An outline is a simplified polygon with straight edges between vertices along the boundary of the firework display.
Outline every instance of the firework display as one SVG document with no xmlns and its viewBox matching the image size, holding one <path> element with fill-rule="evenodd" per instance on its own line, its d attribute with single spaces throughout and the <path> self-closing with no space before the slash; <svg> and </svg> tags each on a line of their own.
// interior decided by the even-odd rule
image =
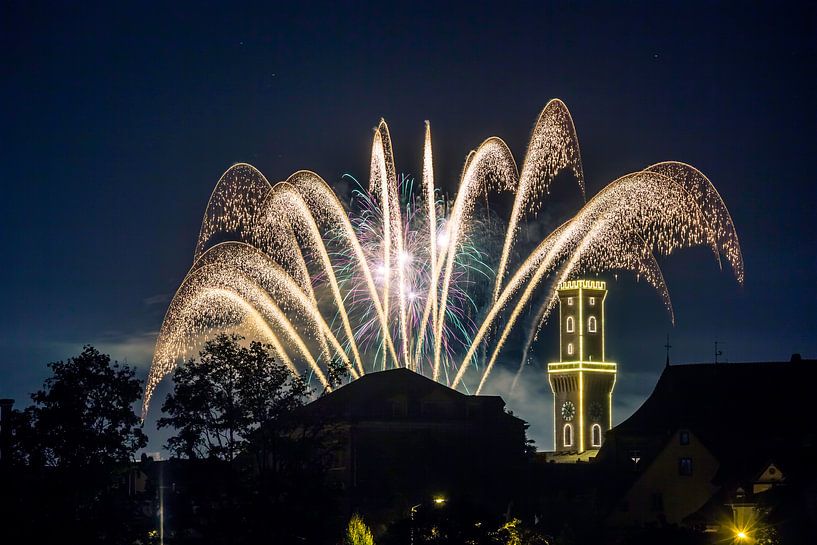
<svg viewBox="0 0 817 545">
<path fill-rule="evenodd" d="M 630 271 L 656 289 L 672 317 L 670 295 L 655 257 L 698 244 L 710 247 L 719 263 L 726 260 L 739 283 L 744 282 L 743 260 L 733 222 L 717 190 L 699 170 L 680 162 L 663 162 L 624 176 L 607 185 L 570 218 L 530 249 L 520 242 L 521 228 L 544 204 L 554 178 L 568 171 L 584 197 L 585 185 L 578 141 L 570 113 L 564 103 L 554 98 L 546 105 L 535 125 L 520 172 L 509 148 L 500 138 L 490 137 L 466 157 L 456 194 L 447 199 L 435 186 L 430 124 L 426 123 L 420 190 L 409 176 L 397 176 L 388 126 L 382 120 L 374 131 L 368 187 L 358 187 L 348 208 L 320 175 L 302 170 L 273 185 L 251 164 L 235 164 L 220 177 L 207 206 L 192 266 L 170 304 L 160 330 L 144 398 L 144 412 L 158 383 L 189 353 L 215 331 L 234 330 L 267 343 L 293 374 L 306 374 L 328 388 L 326 368 L 331 361 L 343 362 L 352 378 L 389 367 L 407 367 L 456 388 L 480 393 L 510 336 L 518 330 L 525 340 L 520 371 L 537 333 L 557 302 L 555 288 L 563 280 L 606 271 Z M 493 194 L 512 192 L 513 200 L 507 220 L 485 212 Z M 488 252 L 488 241 L 496 237 L 496 252 Z"/>
</svg>

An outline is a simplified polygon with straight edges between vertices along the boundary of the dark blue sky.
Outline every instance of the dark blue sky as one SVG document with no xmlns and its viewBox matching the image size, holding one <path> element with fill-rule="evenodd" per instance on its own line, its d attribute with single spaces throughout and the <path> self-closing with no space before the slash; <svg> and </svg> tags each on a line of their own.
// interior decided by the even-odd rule
<svg viewBox="0 0 817 545">
<path fill-rule="evenodd" d="M 663 364 L 666 332 L 672 334 L 673 361 L 710 361 L 716 339 L 730 361 L 787 359 L 793 351 L 817 356 L 817 260 L 814 221 L 817 143 L 817 25 L 814 5 L 775 2 L 757 6 L 744 3 L 614 2 L 497 3 L 399 8 L 381 2 L 372 6 L 246 4 L 221 7 L 190 3 L 125 3 L 58 7 L 28 2 L 4 2 L 0 8 L 0 77 L 2 186 L 0 252 L 0 394 L 27 402 L 26 394 L 40 387 L 48 361 L 68 357 L 90 342 L 145 370 L 168 299 L 189 267 L 202 213 L 213 186 L 224 169 L 238 160 L 253 163 L 274 181 L 300 168 L 314 169 L 332 184 L 348 171 L 365 179 L 372 128 L 382 115 L 390 123 L 399 171 L 418 173 L 424 119 L 432 121 L 438 181 L 452 192 L 465 154 L 489 135 L 504 137 L 520 160 L 535 118 L 550 97 L 562 97 L 572 112 L 581 143 L 589 196 L 617 177 L 662 160 L 684 160 L 704 171 L 720 191 L 738 228 L 747 267 L 743 289 L 702 250 L 688 250 L 660 260 L 676 307 L 677 325 L 673 328 L 655 293 L 627 277 L 612 285 L 608 303 L 608 352 L 623 369 L 617 388 L 617 421 L 627 415 L 649 393 Z M 541 447 L 549 445 L 550 400 L 542 374 L 528 374 L 529 393 L 510 403 L 529 421 Z M 556 355 L 542 342 L 540 358 Z M 555 343 L 555 330 L 543 335 Z"/>
</svg>

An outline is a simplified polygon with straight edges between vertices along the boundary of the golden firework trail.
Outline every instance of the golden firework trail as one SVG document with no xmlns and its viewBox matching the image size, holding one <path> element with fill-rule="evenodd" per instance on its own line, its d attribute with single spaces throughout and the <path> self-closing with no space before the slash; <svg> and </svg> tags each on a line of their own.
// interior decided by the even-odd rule
<svg viewBox="0 0 817 545">
<path fill-rule="evenodd" d="M 344 363 L 353 379 L 373 370 L 405 366 L 451 386 L 481 392 L 510 336 L 519 328 L 524 313 L 539 301 L 527 326 L 520 371 L 538 331 L 556 304 L 555 286 L 565 279 L 608 271 L 630 271 L 656 289 L 674 321 L 669 293 L 655 256 L 698 245 L 710 246 L 719 264 L 725 258 L 739 283 L 744 279 L 743 259 L 735 228 L 726 206 L 711 182 L 693 166 L 678 162 L 661 162 L 613 181 L 520 260 L 518 238 L 521 226 L 542 208 L 554 177 L 563 171 L 571 172 L 584 198 L 585 186 L 578 140 L 571 115 L 563 102 L 554 98 L 542 110 L 533 129 L 521 172 L 508 146 L 498 137 L 490 137 L 466 157 L 455 196 L 443 202 L 435 183 L 430 123 L 425 124 L 421 190 L 414 196 L 397 177 L 389 128 L 382 119 L 373 134 L 369 184 L 364 198 L 371 206 L 368 215 L 353 216 L 329 185 L 318 174 L 304 169 L 273 185 L 253 166 L 239 162 L 220 177 L 208 202 L 194 254 L 194 262 L 170 303 L 159 333 L 143 401 L 143 415 L 158 384 L 188 354 L 216 331 L 235 330 L 266 342 L 293 374 L 307 374 L 329 389 L 324 369 L 332 359 Z M 492 273 L 490 292 L 481 302 L 469 293 L 469 270 L 485 271 L 477 218 L 479 198 L 510 191 L 515 195 Z M 487 348 L 485 363 L 476 361 L 480 346 Z"/>
</svg>

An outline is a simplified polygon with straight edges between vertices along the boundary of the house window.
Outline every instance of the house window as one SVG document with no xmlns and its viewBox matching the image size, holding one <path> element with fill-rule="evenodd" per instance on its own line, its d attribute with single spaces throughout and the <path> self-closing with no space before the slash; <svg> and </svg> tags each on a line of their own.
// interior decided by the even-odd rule
<svg viewBox="0 0 817 545">
<path fill-rule="evenodd" d="M 595 333 L 597 330 L 597 321 L 595 316 L 590 316 L 588 320 L 588 331 L 591 333 Z"/>
<path fill-rule="evenodd" d="M 574 320 L 572 316 L 568 316 L 566 320 L 566 332 L 570 333 L 574 332 L 575 328 Z"/>
<path fill-rule="evenodd" d="M 689 445 L 690 441 L 689 431 L 681 431 L 679 434 L 679 441 L 680 445 Z"/>
<path fill-rule="evenodd" d="M 568 297 L 567 302 L 568 302 L 568 306 L 573 306 L 573 297 Z"/>
<path fill-rule="evenodd" d="M 595 297 L 590 297 L 589 300 L 589 305 L 591 306 L 595 306 Z"/>
<path fill-rule="evenodd" d="M 563 431 L 563 445 L 566 447 L 571 447 L 573 444 L 573 432 L 571 424 L 565 424 Z"/>
<path fill-rule="evenodd" d="M 592 427 L 592 447 L 600 447 L 601 445 L 602 439 L 601 426 L 598 424 L 594 424 Z"/>
<path fill-rule="evenodd" d="M 573 355 L 574 351 L 574 348 L 573 343 L 568 343 L 567 348 L 567 354 L 569 355 Z"/>
<path fill-rule="evenodd" d="M 692 458 L 687 457 L 679 458 L 678 467 L 679 475 L 684 476 L 691 476 L 693 472 Z"/>
</svg>

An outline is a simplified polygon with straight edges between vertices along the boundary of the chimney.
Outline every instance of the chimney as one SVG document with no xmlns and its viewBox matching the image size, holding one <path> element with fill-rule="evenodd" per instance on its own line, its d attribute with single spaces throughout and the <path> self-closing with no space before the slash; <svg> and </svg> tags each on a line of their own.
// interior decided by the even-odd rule
<svg viewBox="0 0 817 545">
<path fill-rule="evenodd" d="M 10 444 L 10 433 L 11 435 L 10 421 L 12 408 L 14 401 L 13 399 L 0 399 L 0 464 L 2 464 L 7 453 L 7 450 Z"/>
</svg>

